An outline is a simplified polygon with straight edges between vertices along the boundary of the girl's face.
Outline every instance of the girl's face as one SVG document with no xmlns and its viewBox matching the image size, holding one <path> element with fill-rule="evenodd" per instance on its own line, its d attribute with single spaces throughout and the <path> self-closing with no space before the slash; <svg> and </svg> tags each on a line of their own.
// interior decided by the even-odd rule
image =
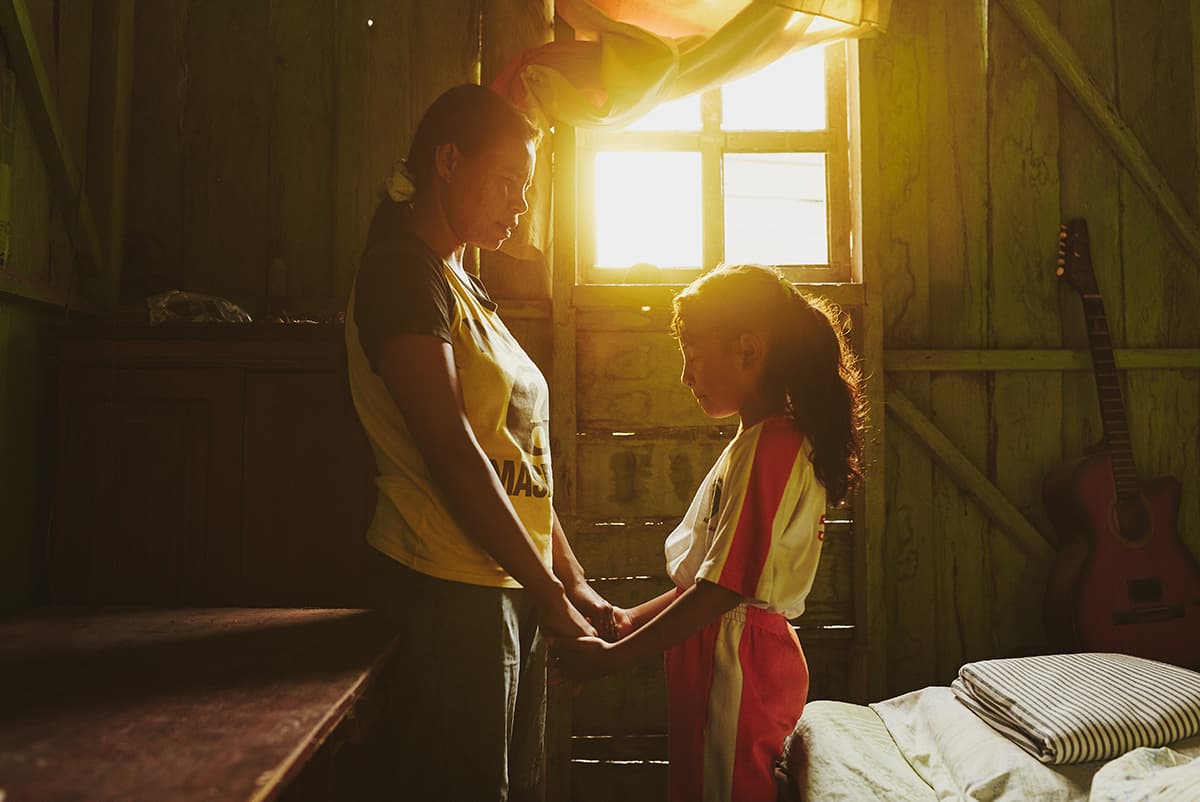
<svg viewBox="0 0 1200 802">
<path fill-rule="evenodd" d="M 679 345 L 683 356 L 682 383 L 690 389 L 706 414 L 714 418 L 722 418 L 739 413 L 754 394 L 760 372 L 754 369 L 756 360 L 749 358 L 744 346 L 744 338 L 719 336 L 713 333 L 692 332 L 684 324 L 680 330 Z"/>
<path fill-rule="evenodd" d="M 517 226 L 519 217 L 528 209 L 526 194 L 533 177 L 535 158 L 534 143 L 514 140 L 500 143 L 468 156 L 453 145 L 446 172 L 445 210 L 450 227 L 461 242 L 489 250 L 497 250 Z"/>
</svg>

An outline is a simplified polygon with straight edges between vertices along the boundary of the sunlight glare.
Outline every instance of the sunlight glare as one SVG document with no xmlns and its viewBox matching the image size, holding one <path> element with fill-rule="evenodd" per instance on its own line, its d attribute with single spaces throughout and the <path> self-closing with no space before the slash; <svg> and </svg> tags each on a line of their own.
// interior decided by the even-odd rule
<svg viewBox="0 0 1200 802">
<path fill-rule="evenodd" d="M 726 154 L 724 162 L 726 261 L 730 263 L 751 263 L 775 265 L 822 265 L 828 263 L 828 238 L 826 224 L 826 185 L 824 153 Z"/>
<path fill-rule="evenodd" d="M 627 267 L 643 262 L 663 267 L 699 267 L 702 261 L 701 186 L 700 154 L 695 152 L 598 152 L 595 157 L 596 215 L 595 223 L 596 263 L 598 267 Z"/>
<path fill-rule="evenodd" d="M 820 130 L 826 127 L 824 47 L 810 47 L 788 55 L 760 70 L 722 87 L 722 128 L 727 131 L 774 130 Z"/>
<path fill-rule="evenodd" d="M 699 94 L 694 94 L 675 100 L 661 103 L 645 115 L 623 129 L 629 131 L 699 131 L 702 126 Z"/>
</svg>

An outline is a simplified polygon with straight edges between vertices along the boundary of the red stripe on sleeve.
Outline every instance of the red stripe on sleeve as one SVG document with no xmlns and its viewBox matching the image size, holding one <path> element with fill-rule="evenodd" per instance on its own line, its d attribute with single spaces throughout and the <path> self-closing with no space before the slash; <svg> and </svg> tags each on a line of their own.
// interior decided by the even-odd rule
<svg viewBox="0 0 1200 802">
<path fill-rule="evenodd" d="M 804 439 L 787 418 L 780 416 L 764 420 L 757 442 L 741 511 L 730 548 L 717 583 L 746 597 L 755 597 L 762 571 L 771 545 L 775 517 Z"/>
</svg>

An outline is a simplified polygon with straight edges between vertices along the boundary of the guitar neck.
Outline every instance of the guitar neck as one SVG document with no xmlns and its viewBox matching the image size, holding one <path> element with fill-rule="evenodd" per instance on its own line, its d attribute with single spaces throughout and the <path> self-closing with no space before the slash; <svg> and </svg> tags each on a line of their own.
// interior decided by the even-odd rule
<svg viewBox="0 0 1200 802">
<path fill-rule="evenodd" d="M 1097 293 L 1082 295 L 1095 377 L 1098 391 L 1105 443 L 1111 455 L 1113 474 L 1118 496 L 1132 499 L 1139 494 L 1137 474 L 1131 447 L 1127 419 L 1112 347 L 1102 296 Z"/>
</svg>

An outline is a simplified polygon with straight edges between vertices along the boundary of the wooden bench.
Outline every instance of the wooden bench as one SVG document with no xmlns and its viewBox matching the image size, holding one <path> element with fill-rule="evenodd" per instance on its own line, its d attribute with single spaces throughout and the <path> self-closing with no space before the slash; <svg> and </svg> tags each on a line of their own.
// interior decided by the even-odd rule
<svg viewBox="0 0 1200 802">
<path fill-rule="evenodd" d="M 49 609 L 0 622 L 0 798 L 15 802 L 63 802 L 67 800 L 175 802 L 303 798 L 304 771 L 323 743 L 359 737 L 353 730 L 369 723 L 371 690 L 396 644 L 381 620 L 368 611 L 328 609 L 240 609 L 100 610 Z M 312 798 L 344 798 L 313 791 Z"/>
</svg>

